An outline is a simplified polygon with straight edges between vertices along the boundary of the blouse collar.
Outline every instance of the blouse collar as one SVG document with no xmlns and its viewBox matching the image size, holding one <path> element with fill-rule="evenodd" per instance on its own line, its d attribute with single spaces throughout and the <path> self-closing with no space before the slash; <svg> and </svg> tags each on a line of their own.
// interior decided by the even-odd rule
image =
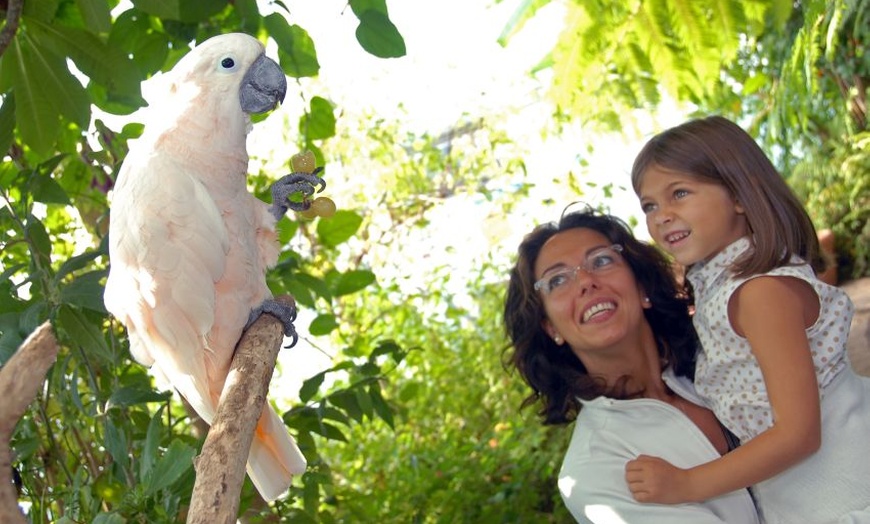
<svg viewBox="0 0 870 524">
<path fill-rule="evenodd" d="M 729 271 L 735 261 L 747 251 L 751 248 L 751 242 L 749 237 L 745 235 L 728 246 L 708 261 L 693 264 L 686 274 L 694 289 L 696 296 L 700 294 L 705 287 L 710 285 L 725 272 Z"/>
</svg>

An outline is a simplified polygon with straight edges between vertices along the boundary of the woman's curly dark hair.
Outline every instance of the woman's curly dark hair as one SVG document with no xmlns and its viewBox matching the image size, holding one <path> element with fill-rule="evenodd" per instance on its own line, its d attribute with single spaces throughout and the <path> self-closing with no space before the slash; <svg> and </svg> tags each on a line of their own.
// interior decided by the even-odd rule
<svg viewBox="0 0 870 524">
<path fill-rule="evenodd" d="M 651 301 L 653 307 L 643 310 L 656 339 L 662 361 L 673 366 L 676 374 L 693 378 L 695 357 L 698 344 L 689 309 L 692 300 L 690 290 L 682 288 L 676 279 L 670 262 L 656 247 L 638 240 L 624 221 L 611 215 L 599 213 L 588 208 L 563 214 L 558 223 L 552 222 L 540 225 L 524 238 L 519 247 L 517 261 L 511 271 L 504 310 L 504 322 L 511 344 L 506 350 L 505 366 L 515 367 L 534 392 L 523 401 L 522 408 L 541 400 L 543 404 L 539 412 L 544 424 L 560 424 L 575 420 L 581 406 L 578 398 L 587 400 L 606 394 L 611 397 L 622 398 L 634 396 L 617 388 L 608 388 L 600 378 L 590 375 L 568 345 L 557 345 L 543 329 L 545 314 L 542 298 L 534 288 L 534 267 L 543 245 L 557 233 L 576 228 L 598 231 L 613 243 L 623 245 L 622 256 Z"/>
</svg>

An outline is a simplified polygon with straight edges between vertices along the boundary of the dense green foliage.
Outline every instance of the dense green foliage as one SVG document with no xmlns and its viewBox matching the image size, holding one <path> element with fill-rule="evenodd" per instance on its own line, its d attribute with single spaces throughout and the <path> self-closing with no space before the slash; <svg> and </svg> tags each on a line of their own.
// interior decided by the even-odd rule
<svg viewBox="0 0 870 524">
<path fill-rule="evenodd" d="M 296 150 L 313 149 L 340 209 L 332 219 L 281 220 L 282 260 L 268 278 L 274 294 L 290 293 L 315 319 L 297 328 L 305 336 L 329 342 L 332 367 L 307 379 L 283 417 L 311 463 L 288 496 L 268 507 L 246 482 L 241 507 L 248 522 L 564 522 L 570 520 L 555 490 L 555 476 L 571 428 L 542 428 L 532 410 L 516 411 L 526 391 L 518 379 L 501 368 L 505 341 L 499 319 L 508 254 L 493 249 L 485 258 L 409 266 L 436 238 L 431 222 L 438 211 L 454 202 L 487 204 L 499 220 L 510 215 L 528 194 L 522 148 L 506 137 L 498 120 L 465 122 L 446 137 L 405 131 L 400 124 L 364 114 L 351 119 L 310 81 L 320 72 L 315 43 L 282 2 L 137 0 L 121 8 L 116 0 L 43 0 L 25 3 L 19 28 L 0 55 L 0 295 L 0 366 L 40 322 L 51 320 L 63 348 L 39 396 L 17 428 L 12 445 L 24 483 L 21 497 L 34 522 L 182 522 L 193 483 L 192 457 L 199 451 L 203 428 L 174 394 L 158 390 L 144 368 L 130 358 L 124 331 L 101 304 L 108 262 L 105 239 L 111 185 L 141 124 L 112 128 L 92 110 L 128 116 L 143 104 L 140 82 L 171 67 L 194 43 L 221 32 L 244 31 L 276 44 L 279 61 L 304 103 L 300 120 L 286 125 L 283 169 Z M 868 70 L 866 0 L 793 2 L 744 0 L 621 2 L 576 0 L 569 8 L 568 24 L 547 65 L 554 66 L 557 116 L 583 120 L 593 127 L 623 126 L 632 109 L 652 109 L 666 97 L 693 104 L 699 112 L 718 112 L 734 117 L 752 129 L 802 195 L 819 226 L 832 226 L 839 235 L 843 275 L 868 275 L 870 150 L 865 112 Z M 359 21 L 355 35 L 361 48 L 380 58 L 403 56 L 406 47 L 382 0 L 351 0 L 347 15 Z M 268 184 L 285 172 L 251 172 L 250 189 L 266 200 Z M 550 0 L 524 1 L 507 36 Z"/>
<path fill-rule="evenodd" d="M 740 122 L 757 138 L 795 189 L 800 191 L 818 228 L 832 228 L 837 236 L 841 279 L 870 275 L 868 210 L 870 170 L 859 158 L 866 156 L 868 143 L 860 134 L 868 131 L 867 105 L 870 82 L 870 55 L 866 52 L 870 30 L 868 0 L 710 0 L 706 1 L 660 0 L 619 2 L 575 0 L 568 3 L 567 23 L 554 50 L 541 67 L 552 66 L 555 76 L 551 93 L 559 115 L 609 129 L 629 128 L 635 110 L 658 107 L 665 98 L 686 104 L 698 115 L 717 113 Z M 506 40 L 550 0 L 524 1 L 502 36 Z"/>
</svg>

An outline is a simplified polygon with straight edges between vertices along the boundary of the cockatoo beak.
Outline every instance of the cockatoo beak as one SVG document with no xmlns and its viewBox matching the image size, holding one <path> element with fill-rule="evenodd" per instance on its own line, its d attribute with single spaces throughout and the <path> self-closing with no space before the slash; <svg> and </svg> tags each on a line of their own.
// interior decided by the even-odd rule
<svg viewBox="0 0 870 524">
<path fill-rule="evenodd" d="M 287 81 L 283 71 L 277 63 L 266 56 L 261 54 L 250 67 L 244 76 L 240 90 L 239 97 L 242 110 L 247 113 L 261 113 L 273 109 L 284 99 L 287 88 Z"/>
</svg>

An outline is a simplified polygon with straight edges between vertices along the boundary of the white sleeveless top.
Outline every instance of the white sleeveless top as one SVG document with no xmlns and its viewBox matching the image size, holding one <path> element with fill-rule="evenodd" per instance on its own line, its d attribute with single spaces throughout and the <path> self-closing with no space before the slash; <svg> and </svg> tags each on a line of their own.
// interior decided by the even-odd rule
<svg viewBox="0 0 870 524">
<path fill-rule="evenodd" d="M 842 290 L 819 281 L 807 264 L 777 268 L 767 274 L 799 278 L 811 284 L 820 299 L 820 317 L 807 331 L 820 390 L 822 425 L 822 441 L 820 449 L 814 454 L 776 476 L 752 486 L 761 517 L 765 524 L 870 524 L 870 378 L 856 376 L 849 363 L 846 346 L 854 305 Z M 687 275 L 694 287 L 697 302 L 694 320 L 703 348 L 698 357 L 695 380 L 697 391 L 725 426 L 745 442 L 771 426 L 773 418 L 761 372 L 747 341 L 733 330 L 727 316 L 727 304 L 734 291 L 748 279 L 734 279 L 727 267 L 750 247 L 749 238 L 742 238 L 707 263 L 694 266 Z"/>
</svg>

